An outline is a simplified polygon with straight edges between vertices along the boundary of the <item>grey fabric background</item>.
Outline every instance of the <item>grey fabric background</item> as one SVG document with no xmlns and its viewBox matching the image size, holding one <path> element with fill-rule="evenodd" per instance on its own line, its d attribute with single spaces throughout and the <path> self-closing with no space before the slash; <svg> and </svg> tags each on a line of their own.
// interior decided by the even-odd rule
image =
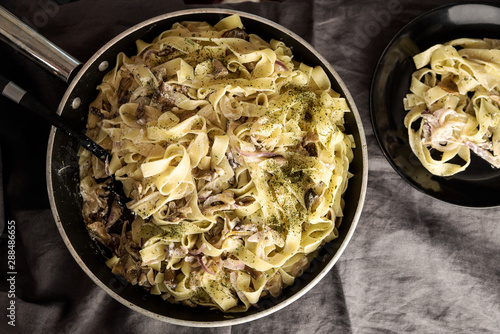
<svg viewBox="0 0 500 334">
<path fill-rule="evenodd" d="M 333 270 L 312 290 L 293 304 L 265 318 L 243 325 L 210 329 L 196 329 L 176 326 L 150 319 L 123 306 L 97 287 L 76 264 L 62 241 L 50 212 L 45 183 L 45 150 L 50 127 L 38 119 L 24 112 L 2 97 L 0 103 L 2 118 L 0 125 L 4 201 L 1 205 L 6 221 L 16 221 L 16 327 L 7 326 L 8 289 L 7 278 L 7 246 L 5 233 L 0 242 L 0 333 L 308 333 L 500 333 L 500 240 L 499 209 L 477 210 L 452 206 L 423 195 L 404 182 L 388 164 L 377 145 L 369 120 L 368 99 L 370 80 L 379 56 L 394 34 L 413 18 L 448 1 L 432 0 L 351 1 L 347 0 L 287 0 L 280 2 L 269 2 L 216 5 L 252 12 L 276 21 L 303 37 L 325 56 L 339 73 L 353 96 L 363 120 L 369 149 L 369 182 L 365 207 L 353 238 Z M 123 30 L 146 19 L 169 11 L 196 7 L 180 0 L 118 1 L 81 0 L 76 2 L 43 0 L 2 0 L 2 5 L 31 25 L 56 44 L 84 62 L 107 41 Z M 12 77 L 55 110 L 66 86 L 1 43 L 0 72 Z"/>
</svg>

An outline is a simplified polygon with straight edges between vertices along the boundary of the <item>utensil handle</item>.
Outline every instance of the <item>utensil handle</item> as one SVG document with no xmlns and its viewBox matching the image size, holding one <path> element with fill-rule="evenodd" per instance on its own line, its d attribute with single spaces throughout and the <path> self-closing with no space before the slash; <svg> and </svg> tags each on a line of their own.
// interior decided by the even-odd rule
<svg viewBox="0 0 500 334">
<path fill-rule="evenodd" d="M 52 43 L 33 29 L 21 21 L 0 5 L 0 39 L 13 47 L 38 64 L 66 82 L 69 83 L 81 63 L 77 60 Z"/>
<path fill-rule="evenodd" d="M 52 111 L 23 89 L 2 75 L 0 75 L 0 93 L 18 104 L 34 112 L 51 123 L 51 124 L 64 132 L 71 137 L 77 140 L 79 144 L 88 150 L 105 163 L 109 156 L 107 151 L 84 134 L 77 130 L 68 122 L 64 118 Z"/>
</svg>

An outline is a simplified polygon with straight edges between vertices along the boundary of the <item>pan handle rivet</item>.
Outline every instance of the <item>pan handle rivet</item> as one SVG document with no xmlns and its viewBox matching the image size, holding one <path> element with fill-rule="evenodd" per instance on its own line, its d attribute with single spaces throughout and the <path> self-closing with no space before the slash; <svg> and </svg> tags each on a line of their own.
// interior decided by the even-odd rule
<svg viewBox="0 0 500 334">
<path fill-rule="evenodd" d="M 106 70 L 107 69 L 109 65 L 108 61 L 104 61 L 100 63 L 98 68 L 101 72 Z"/>
<path fill-rule="evenodd" d="M 73 109 L 78 109 L 76 108 L 80 107 L 81 103 L 81 99 L 78 97 L 74 98 L 71 105 Z"/>
</svg>

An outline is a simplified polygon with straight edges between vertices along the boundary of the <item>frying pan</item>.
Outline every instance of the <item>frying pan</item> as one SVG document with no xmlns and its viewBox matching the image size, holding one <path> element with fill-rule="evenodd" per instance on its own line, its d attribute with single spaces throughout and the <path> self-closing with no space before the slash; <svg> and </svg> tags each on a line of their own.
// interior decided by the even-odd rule
<svg viewBox="0 0 500 334">
<path fill-rule="evenodd" d="M 129 56 L 136 54 L 135 41 L 139 39 L 150 41 L 174 23 L 184 21 L 205 21 L 213 25 L 228 15 L 239 14 L 247 31 L 268 39 L 274 38 L 282 41 L 292 48 L 295 59 L 312 66 L 320 65 L 324 68 L 332 84 L 332 88 L 345 97 L 352 111 L 344 116 L 346 132 L 352 134 L 355 140 L 354 157 L 350 169 L 354 176 L 350 179 L 348 189 L 344 195 L 345 203 L 344 216 L 340 226 L 338 238 L 323 247 L 306 272 L 300 277 L 278 297 L 261 300 L 256 307 L 244 313 L 229 314 L 203 307 L 191 308 L 181 305 L 174 305 L 148 293 L 138 286 L 132 286 L 113 274 L 107 266 L 101 250 L 89 236 L 81 215 L 81 198 L 79 193 L 78 158 L 78 144 L 72 141 L 62 132 L 53 127 L 49 137 L 46 168 L 47 187 L 52 213 L 62 238 L 71 254 L 82 269 L 94 282 L 116 300 L 130 308 L 150 317 L 178 325 L 197 327 L 213 327 L 239 324 L 266 316 L 288 305 L 303 295 L 324 277 L 337 261 L 351 238 L 360 217 L 366 193 L 368 170 L 367 146 L 361 119 L 351 96 L 338 74 L 325 59 L 304 40 L 289 30 L 271 21 L 255 15 L 229 9 L 196 9 L 173 12 L 147 20 L 121 33 L 106 44 L 83 65 L 22 23 L 0 6 L 0 31 L 2 38 L 69 84 L 56 112 L 84 131 L 89 104 L 97 97 L 96 88 L 105 74 L 115 66 L 116 56 L 119 52 L 124 52 Z"/>
</svg>

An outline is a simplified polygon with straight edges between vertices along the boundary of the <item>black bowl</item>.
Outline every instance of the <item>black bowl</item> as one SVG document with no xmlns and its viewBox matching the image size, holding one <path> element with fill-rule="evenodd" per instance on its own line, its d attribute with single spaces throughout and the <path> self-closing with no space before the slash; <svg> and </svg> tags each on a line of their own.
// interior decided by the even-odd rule
<svg viewBox="0 0 500 334">
<path fill-rule="evenodd" d="M 403 122 L 406 112 L 403 106 L 403 99 L 409 91 L 412 73 L 416 70 L 412 57 L 417 54 L 436 44 L 463 37 L 474 38 L 493 38 L 500 39 L 500 4 L 475 3 L 452 4 L 437 8 L 415 19 L 405 26 L 391 41 L 381 56 L 373 76 L 370 94 L 370 112 L 372 125 L 378 142 L 386 158 L 401 177 L 418 190 L 439 200 L 461 206 L 472 207 L 491 207 L 500 205 L 500 196 L 497 195 L 500 188 L 500 169 L 495 169 L 488 163 L 472 154 L 470 166 L 464 171 L 448 177 L 435 176 L 425 169 L 410 148 L 406 129 Z"/>
<path fill-rule="evenodd" d="M 100 250 L 89 236 L 81 215 L 81 200 L 78 188 L 79 179 L 78 172 L 77 145 L 69 141 L 63 133 L 53 129 L 50 136 L 47 158 L 47 182 L 52 211 L 60 232 L 68 248 L 75 259 L 88 276 L 111 296 L 125 305 L 143 314 L 163 321 L 186 326 L 209 327 L 233 325 L 260 318 L 280 309 L 296 300 L 314 286 L 334 265 L 350 240 L 360 216 L 365 197 L 368 171 L 366 142 L 360 117 L 352 98 L 338 75 L 326 60 L 322 57 L 305 41 L 287 29 L 273 22 L 254 15 L 223 9 L 197 9 L 177 12 L 163 15 L 140 24 L 124 32 L 112 40 L 100 50 L 84 65 L 69 87 L 61 102 L 58 112 L 84 128 L 89 104 L 96 96 L 96 88 L 106 71 L 100 71 L 98 66 L 105 62 L 109 64 L 108 71 L 114 66 L 117 53 L 123 51 L 129 55 L 136 54 L 135 43 L 136 39 L 151 40 L 163 31 L 168 29 L 176 22 L 189 20 L 194 21 L 205 21 L 214 24 L 227 15 L 239 14 L 248 32 L 257 34 L 268 39 L 273 38 L 282 40 L 293 49 L 295 59 L 299 60 L 309 65 L 322 65 L 332 82 L 332 88 L 344 96 L 347 100 L 352 112 L 346 114 L 346 132 L 353 134 L 356 144 L 353 161 L 349 170 L 355 175 L 350 179 L 348 189 L 344 196 L 346 204 L 343 220 L 339 230 L 339 237 L 324 247 L 304 275 L 297 279 L 294 285 L 285 289 L 282 295 L 276 298 L 262 300 L 256 308 L 252 308 L 244 313 L 229 314 L 203 307 L 191 308 L 181 305 L 174 305 L 162 300 L 159 296 L 151 295 L 140 287 L 129 285 L 111 273 Z M 77 108 L 73 108 L 75 97 L 82 101 Z"/>
</svg>

